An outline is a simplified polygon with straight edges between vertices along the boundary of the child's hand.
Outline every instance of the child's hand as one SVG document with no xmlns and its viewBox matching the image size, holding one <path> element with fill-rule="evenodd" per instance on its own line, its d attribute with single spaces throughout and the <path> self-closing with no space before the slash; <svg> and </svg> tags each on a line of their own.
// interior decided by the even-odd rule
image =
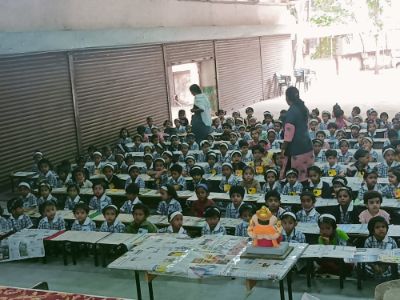
<svg viewBox="0 0 400 300">
<path fill-rule="evenodd" d="M 374 273 L 381 274 L 383 273 L 383 271 L 380 265 L 376 264 L 375 264 L 371 267 L 373 267 Z"/>
<path fill-rule="evenodd" d="M 329 245 L 330 240 L 329 239 L 328 237 L 321 237 L 323 242 L 325 245 Z"/>
</svg>

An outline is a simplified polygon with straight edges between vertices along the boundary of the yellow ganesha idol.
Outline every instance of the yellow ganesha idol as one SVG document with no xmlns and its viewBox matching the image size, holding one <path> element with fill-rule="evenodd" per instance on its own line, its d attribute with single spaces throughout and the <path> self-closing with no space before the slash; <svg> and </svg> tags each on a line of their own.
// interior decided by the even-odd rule
<svg viewBox="0 0 400 300">
<path fill-rule="evenodd" d="M 252 238 L 253 242 L 253 246 L 258 247 L 279 247 L 282 239 L 281 235 L 282 229 L 280 222 L 270 211 L 266 206 L 262 206 L 251 219 L 248 229 L 248 235 Z"/>
</svg>

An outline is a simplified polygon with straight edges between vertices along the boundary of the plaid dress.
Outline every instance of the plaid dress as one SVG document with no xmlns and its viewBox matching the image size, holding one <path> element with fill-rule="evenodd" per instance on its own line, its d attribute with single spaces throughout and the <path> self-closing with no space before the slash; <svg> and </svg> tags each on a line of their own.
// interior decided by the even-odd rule
<svg viewBox="0 0 400 300">
<path fill-rule="evenodd" d="M 158 206 L 157 211 L 158 214 L 167 216 L 171 213 L 177 211 L 182 212 L 182 208 L 179 202 L 175 199 L 171 199 L 169 203 L 168 203 L 165 201 L 161 201 Z"/>
<path fill-rule="evenodd" d="M 245 221 L 243 221 L 235 227 L 235 236 L 249 237 L 248 233 L 248 229 L 249 223 Z"/>
<path fill-rule="evenodd" d="M 219 185 L 220 191 L 225 192 L 229 192 L 230 187 L 235 186 L 239 184 L 239 182 L 238 178 L 234 175 L 233 174 L 228 178 L 227 178 L 224 176 L 222 176 L 222 179 Z"/>
<path fill-rule="evenodd" d="M 306 243 L 305 235 L 300 231 L 295 228 L 294 228 L 292 232 L 288 236 L 285 230 L 282 230 L 282 241 L 286 242 L 297 243 Z"/>
<path fill-rule="evenodd" d="M 229 203 L 226 208 L 225 215 L 226 218 L 233 218 L 238 219 L 240 217 L 239 212 L 240 207 L 242 206 L 243 202 L 239 205 L 236 209 L 233 203 Z"/>
<path fill-rule="evenodd" d="M 11 215 L 7 221 L 8 221 L 8 227 L 15 231 L 19 231 L 26 228 L 31 228 L 33 225 L 31 220 L 28 215 L 22 214 L 24 215 L 21 215 L 16 219 Z"/>
<path fill-rule="evenodd" d="M 39 221 L 38 229 L 60 230 L 65 230 L 65 223 L 64 219 L 60 216 L 56 214 L 53 220 L 49 221 L 47 217 L 45 217 Z"/>
<path fill-rule="evenodd" d="M 374 236 L 370 236 L 365 240 L 364 247 L 367 248 L 377 248 L 385 250 L 390 250 L 398 248 L 396 241 L 392 238 L 388 236 L 385 237 L 382 241 L 378 241 Z M 381 263 L 376 263 L 372 264 L 366 264 L 366 270 L 369 275 L 374 277 L 377 278 L 387 278 L 391 276 L 392 275 L 391 266 L 386 265 Z M 374 272 L 373 265 L 374 265 L 376 264 L 386 269 L 385 270 L 382 274 L 377 274 Z"/>
<path fill-rule="evenodd" d="M 124 202 L 124 203 L 120 209 L 120 212 L 123 213 L 129 214 L 132 213 L 132 208 L 133 210 L 134 205 L 141 203 L 143 203 L 138 199 L 140 198 L 136 197 L 137 198 L 132 201 L 133 200 L 128 200 Z"/>
<path fill-rule="evenodd" d="M 186 181 L 184 177 L 182 176 L 181 176 L 177 179 L 176 180 L 171 177 L 168 178 L 167 184 L 170 185 L 179 185 L 181 187 L 180 190 L 185 190 L 187 189 L 186 185 Z"/>
<path fill-rule="evenodd" d="M 400 164 L 399 162 L 395 161 L 389 166 L 386 161 L 379 163 L 375 168 L 378 174 L 378 177 L 387 178 L 388 176 L 388 172 L 389 168 L 398 167 Z"/>
<path fill-rule="evenodd" d="M 99 230 L 101 232 L 120 233 L 124 233 L 125 231 L 125 225 L 119 221 L 117 220 L 116 219 L 114 223 L 110 225 L 105 221 L 102 224 Z"/>
<path fill-rule="evenodd" d="M 165 227 L 158 230 L 159 233 L 174 233 L 173 230 L 172 226 L 170 225 L 167 227 Z M 186 231 L 182 226 L 177 233 L 177 234 L 186 235 L 187 235 L 187 232 Z"/>
<path fill-rule="evenodd" d="M 226 231 L 224 227 L 220 223 L 220 221 L 213 230 L 211 230 L 209 225 L 206 222 L 202 229 L 202 235 L 226 235 Z"/>
<path fill-rule="evenodd" d="M 296 218 L 298 222 L 311 223 L 318 223 L 318 218 L 319 220 L 320 215 L 316 210 L 315 208 L 312 208 L 308 214 L 307 213 L 304 209 L 301 210 L 296 213 Z"/>
<path fill-rule="evenodd" d="M 31 193 L 29 193 L 26 197 L 22 197 L 22 195 L 20 198 L 23 202 L 23 208 L 34 208 L 38 206 L 37 199 L 37 197 Z"/>
<path fill-rule="evenodd" d="M 88 217 L 87 217 L 83 223 L 84 224 L 81 224 L 77 221 L 79 220 L 75 220 L 71 228 L 72 231 L 96 231 L 96 226 L 94 222 Z"/>
<path fill-rule="evenodd" d="M 303 186 L 300 182 L 296 182 L 294 185 L 290 185 L 290 183 L 286 183 L 283 188 L 282 190 L 282 194 L 285 195 L 299 195 L 301 194 L 303 190 Z"/>
<path fill-rule="evenodd" d="M 0 232 L 7 232 L 11 230 L 13 228 L 11 228 L 9 223 L 8 220 L 3 217 L 0 216 Z"/>
<path fill-rule="evenodd" d="M 95 210 L 96 210 L 101 213 L 102 209 L 108 205 L 113 203 L 112 202 L 111 198 L 104 194 L 99 198 L 98 198 L 95 196 L 92 197 L 89 203 L 89 208 Z"/>
</svg>

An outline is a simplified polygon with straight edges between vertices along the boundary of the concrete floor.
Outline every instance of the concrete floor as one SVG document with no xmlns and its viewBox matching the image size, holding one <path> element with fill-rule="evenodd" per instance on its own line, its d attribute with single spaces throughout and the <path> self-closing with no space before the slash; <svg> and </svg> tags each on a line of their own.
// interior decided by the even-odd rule
<svg viewBox="0 0 400 300">
<path fill-rule="evenodd" d="M 113 270 L 100 267 L 94 267 L 92 259 L 81 259 L 76 266 L 70 265 L 64 266 L 59 258 L 51 258 L 47 264 L 42 264 L 41 260 L 34 260 L 6 263 L 0 264 L 0 285 L 4 285 L 20 287 L 30 287 L 41 281 L 48 282 L 50 289 L 60 291 L 82 293 L 94 295 L 121 297 L 136 299 L 136 291 L 133 272 Z M 192 280 L 177 278 L 157 277 L 153 283 L 155 299 L 187 299 L 189 296 L 191 300 L 216 299 L 227 299 L 232 300 L 255 299 L 279 299 L 278 283 L 269 282 L 258 284 L 250 294 L 245 291 L 244 280 L 223 278 L 212 278 L 205 280 Z M 293 284 L 294 300 L 300 300 L 304 291 L 322 300 L 345 299 L 373 299 L 375 283 L 364 283 L 363 290 L 358 291 L 354 280 L 346 280 L 344 289 L 340 291 L 338 279 L 322 279 L 314 280 L 312 288 L 308 289 L 306 285 L 305 275 L 295 275 Z M 147 285 L 142 281 L 143 299 L 149 299 Z"/>
</svg>

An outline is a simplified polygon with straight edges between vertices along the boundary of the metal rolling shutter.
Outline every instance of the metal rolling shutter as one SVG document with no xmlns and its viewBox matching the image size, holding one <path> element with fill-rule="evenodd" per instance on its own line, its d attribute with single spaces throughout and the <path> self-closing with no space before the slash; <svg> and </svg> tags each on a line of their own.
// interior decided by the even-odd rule
<svg viewBox="0 0 400 300">
<path fill-rule="evenodd" d="M 0 118 L 1 162 L 2 170 L 0 180 L 0 185 L 6 184 L 7 176 L 13 171 L 30 170 L 32 163 L 32 155 L 35 150 L 41 150 L 53 163 L 57 163 L 64 159 L 73 159 L 77 154 L 76 134 L 67 57 L 65 53 L 51 53 L 46 54 L 0 57 Z"/>
<path fill-rule="evenodd" d="M 152 116 L 156 125 L 161 126 L 165 119 L 169 119 L 169 109 L 167 96 L 163 54 L 161 45 L 153 45 L 128 48 L 74 52 L 73 57 L 74 79 L 80 124 L 82 147 L 84 148 L 91 144 L 98 146 L 115 143 L 118 138 L 120 128 L 127 127 L 133 132 L 138 125 L 145 124 L 147 116 Z"/>
<path fill-rule="evenodd" d="M 213 41 L 195 41 L 197 42 L 174 43 L 165 45 L 165 53 L 166 61 L 167 65 L 171 65 L 189 63 L 203 60 L 212 59 L 214 58 L 214 50 Z"/>
<path fill-rule="evenodd" d="M 263 99 L 260 48 L 259 37 L 255 38 L 250 38 L 234 40 L 223 40 L 215 42 L 216 61 L 219 99 L 220 108 L 227 110 L 234 110 L 253 103 L 258 102 Z"/>
<path fill-rule="evenodd" d="M 278 35 L 276 36 L 264 36 L 260 38 L 262 58 L 263 82 L 265 99 L 267 99 L 278 96 L 278 90 L 276 85 L 274 81 L 274 73 L 282 73 L 286 75 L 292 75 L 291 68 L 292 56 L 290 35 Z"/>
</svg>

